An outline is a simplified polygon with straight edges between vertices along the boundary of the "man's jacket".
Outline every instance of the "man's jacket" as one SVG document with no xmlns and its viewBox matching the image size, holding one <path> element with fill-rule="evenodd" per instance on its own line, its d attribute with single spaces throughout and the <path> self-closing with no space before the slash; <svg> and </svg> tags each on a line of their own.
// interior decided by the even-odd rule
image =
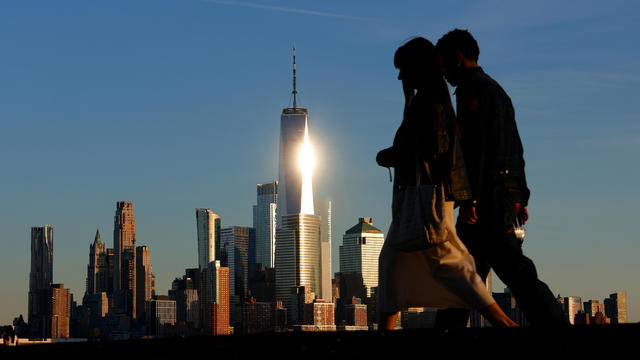
<svg viewBox="0 0 640 360">
<path fill-rule="evenodd" d="M 499 216 L 498 212 L 509 212 L 515 202 L 523 206 L 527 206 L 530 192 L 527 186 L 524 168 L 523 148 L 516 124 L 512 102 L 509 97 L 499 84 L 485 73 L 480 67 L 464 69 L 455 93 L 457 102 L 458 125 L 460 129 L 460 138 L 471 189 L 473 200 L 465 203 Z"/>
</svg>

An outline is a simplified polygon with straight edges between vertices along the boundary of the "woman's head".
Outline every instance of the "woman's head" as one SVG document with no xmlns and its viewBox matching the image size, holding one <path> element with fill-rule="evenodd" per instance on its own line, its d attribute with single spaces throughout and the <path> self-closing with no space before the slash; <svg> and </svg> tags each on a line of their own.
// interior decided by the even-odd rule
<svg viewBox="0 0 640 360">
<path fill-rule="evenodd" d="M 412 39 L 397 49 L 394 58 L 394 65 L 399 71 L 398 79 L 403 81 L 403 84 L 407 87 L 417 89 L 439 88 L 442 77 L 442 73 L 440 59 L 435 47 L 429 40 L 421 37 L 417 37 Z"/>
</svg>

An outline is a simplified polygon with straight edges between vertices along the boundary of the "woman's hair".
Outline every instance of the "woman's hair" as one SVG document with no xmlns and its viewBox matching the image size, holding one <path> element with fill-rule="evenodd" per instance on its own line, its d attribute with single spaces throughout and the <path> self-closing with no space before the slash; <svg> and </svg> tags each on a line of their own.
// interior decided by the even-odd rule
<svg viewBox="0 0 640 360">
<path fill-rule="evenodd" d="M 398 48 L 394 56 L 394 66 L 397 68 L 409 69 L 409 75 L 415 77 L 415 82 L 421 84 L 426 91 L 440 100 L 449 119 L 455 119 L 449 91 L 446 83 L 443 77 L 440 56 L 437 51 L 435 46 L 428 40 L 422 37 L 415 37 Z M 405 105 L 405 110 L 409 100 L 407 97 Z"/>
</svg>

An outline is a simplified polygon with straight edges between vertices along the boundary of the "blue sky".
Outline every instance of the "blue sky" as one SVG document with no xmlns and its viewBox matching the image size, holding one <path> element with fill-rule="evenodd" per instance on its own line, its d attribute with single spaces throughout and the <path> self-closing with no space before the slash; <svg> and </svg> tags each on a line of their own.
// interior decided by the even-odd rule
<svg viewBox="0 0 640 360">
<path fill-rule="evenodd" d="M 89 246 L 97 227 L 111 247 L 115 201 L 132 200 L 137 220 L 137 242 L 149 246 L 159 294 L 166 293 L 172 279 L 197 263 L 195 207 L 209 207 L 222 216 L 223 226 L 251 225 L 256 183 L 276 180 L 279 114 L 291 101 L 291 47 L 297 46 L 299 103 L 309 108 L 311 140 L 318 158 L 314 186 L 318 199 L 333 199 L 333 264 L 336 272 L 342 234 L 362 216 L 373 216 L 374 224 L 386 232 L 390 221 L 391 188 L 386 170 L 375 165 L 375 152 L 390 145 L 401 118 L 403 96 L 392 61 L 395 49 L 411 36 L 424 36 L 433 41 L 455 27 L 470 29 L 480 44 L 480 66 L 502 84 L 512 98 L 523 143 L 532 197 L 525 249 L 554 293 L 601 300 L 613 291 L 627 291 L 629 320 L 640 321 L 640 270 L 635 211 L 640 200 L 638 158 L 640 154 L 639 93 L 638 5 L 630 1 L 537 1 L 466 1 L 441 6 L 422 1 L 388 2 L 356 1 L 152 1 L 7 1 L 0 3 L 0 184 L 0 323 L 8 323 L 20 313 L 27 315 L 30 226 L 54 225 L 54 281 L 71 288 L 77 300 L 83 297 Z"/>
</svg>

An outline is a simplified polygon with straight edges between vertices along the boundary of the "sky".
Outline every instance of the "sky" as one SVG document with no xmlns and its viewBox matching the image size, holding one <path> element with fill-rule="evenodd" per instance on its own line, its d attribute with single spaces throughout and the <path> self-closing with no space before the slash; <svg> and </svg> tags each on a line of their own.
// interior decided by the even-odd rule
<svg viewBox="0 0 640 360">
<path fill-rule="evenodd" d="M 533 259 L 540 276 L 556 294 L 602 300 L 617 291 L 626 291 L 629 321 L 640 322 L 640 249 L 635 216 L 640 198 L 639 59 L 637 1 L 460 1 L 453 4 L 418 1 L 262 1 L 258 0 L 48 1 L 1 1 L 0 6 L 0 284 L 0 324 L 7 324 L 22 313 L 26 319 L 30 261 L 30 227 L 54 225 L 54 281 L 70 288 L 79 304 L 84 293 L 90 244 L 98 228 L 109 248 L 113 246 L 113 218 L 117 200 L 134 201 L 138 245 L 149 245 L 158 294 L 166 294 L 173 280 L 197 264 L 195 208 L 206 207 L 221 215 L 223 226 L 251 226 L 257 183 L 276 180 L 280 112 L 291 105 L 292 46 L 296 44 L 298 104 L 309 109 L 309 135 L 317 157 L 314 178 L 315 200 L 333 200 L 333 272 L 339 271 L 338 249 L 345 231 L 363 217 L 372 217 L 375 225 L 386 233 L 390 222 L 391 187 L 387 170 L 375 164 L 376 151 L 390 146 L 402 116 L 403 94 L 392 59 L 396 49 L 412 36 L 423 36 L 433 42 L 453 28 L 469 29 L 480 45 L 479 64 L 511 95 L 524 148 L 528 183 L 532 191 L 524 252 Z M 504 285 L 494 279 L 494 291 L 502 291 Z"/>
</svg>

